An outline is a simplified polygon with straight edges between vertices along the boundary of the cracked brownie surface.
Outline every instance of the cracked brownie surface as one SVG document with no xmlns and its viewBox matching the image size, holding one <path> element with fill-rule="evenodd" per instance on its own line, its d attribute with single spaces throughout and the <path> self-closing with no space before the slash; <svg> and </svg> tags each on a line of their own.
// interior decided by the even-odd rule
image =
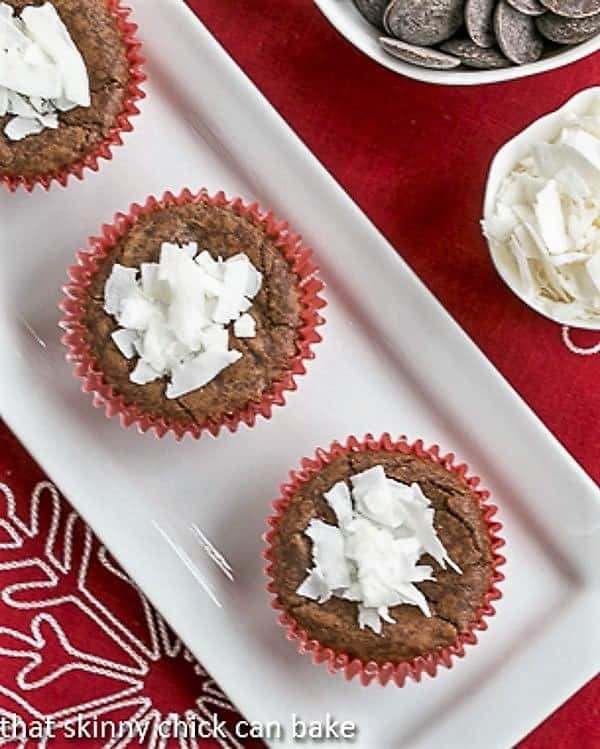
<svg viewBox="0 0 600 749">
<path fill-rule="evenodd" d="M 386 662 L 406 660 L 452 644 L 475 618 L 489 588 L 492 575 L 492 555 L 487 526 L 476 495 L 456 476 L 441 465 L 410 455 L 381 449 L 339 456 L 303 485 L 285 510 L 277 526 L 272 543 L 275 587 L 279 600 L 288 612 L 308 634 L 309 638 L 318 640 L 321 645 L 366 661 Z M 462 575 L 450 569 L 443 570 L 429 555 L 423 555 L 421 562 L 433 566 L 436 580 L 417 583 L 418 587 L 428 600 L 432 616 L 427 618 L 416 606 L 402 605 L 389 608 L 394 624 L 384 622 L 381 636 L 368 629 L 360 630 L 357 621 L 357 603 L 333 597 L 323 605 L 299 595 L 295 592 L 312 566 L 312 542 L 304 532 L 313 517 L 335 525 L 337 519 L 323 496 L 339 481 L 346 481 L 350 487 L 349 477 L 376 465 L 382 465 L 388 477 L 409 484 L 416 481 L 435 509 L 434 526 L 451 559 L 462 569 Z"/>
<path fill-rule="evenodd" d="M 274 237 L 267 235 L 264 227 L 254 225 L 251 220 L 240 216 L 231 207 L 217 207 L 201 202 L 181 206 L 171 205 L 142 216 L 101 262 L 89 288 L 84 317 L 87 341 L 107 381 L 123 396 L 128 405 L 136 404 L 153 417 L 165 416 L 202 425 L 242 409 L 251 402 L 258 402 L 289 369 L 296 352 L 302 318 L 298 287 L 299 279 L 276 244 Z M 104 311 L 104 285 L 115 263 L 138 269 L 143 262 L 158 262 L 163 242 L 182 244 L 197 242 L 199 251 L 206 250 L 215 258 L 227 258 L 243 252 L 263 275 L 262 287 L 248 312 L 256 320 L 256 338 L 242 339 L 234 337 L 230 326 L 230 346 L 243 354 L 242 358 L 224 370 L 207 385 L 178 399 L 170 400 L 165 397 L 166 378 L 140 386 L 130 382 L 129 377 L 138 359 L 126 360 L 111 340 L 111 334 L 119 327 L 116 321 Z"/>
<path fill-rule="evenodd" d="M 123 109 L 130 77 L 125 45 L 116 19 L 109 11 L 108 0 L 51 0 L 85 61 L 90 82 L 91 107 L 78 107 L 69 112 L 59 113 L 59 126 L 56 130 L 48 129 L 19 141 L 13 142 L 3 132 L 12 115 L 0 117 L 0 175 L 11 177 L 31 177 L 54 174 L 82 160 L 97 148 L 98 144 L 105 140 Z M 19 13 L 28 5 L 42 5 L 45 0 L 4 0 Z"/>
</svg>

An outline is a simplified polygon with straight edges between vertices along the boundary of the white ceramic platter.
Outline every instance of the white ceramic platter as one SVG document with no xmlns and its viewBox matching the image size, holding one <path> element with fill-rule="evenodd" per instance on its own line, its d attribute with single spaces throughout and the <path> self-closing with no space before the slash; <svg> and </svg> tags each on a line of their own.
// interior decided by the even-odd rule
<svg viewBox="0 0 600 749">
<path fill-rule="evenodd" d="M 338 32 L 363 53 L 378 63 L 395 72 L 414 79 L 440 85 L 477 85 L 501 82 L 525 77 L 559 68 L 581 59 L 597 51 L 600 47 L 600 34 L 580 44 L 566 47 L 557 54 L 548 55 L 533 63 L 494 70 L 470 70 L 461 68 L 454 70 L 433 70 L 406 63 L 385 52 L 380 46 L 379 39 L 384 33 L 367 22 L 356 9 L 353 0 L 314 0 L 315 4 Z"/>
<path fill-rule="evenodd" d="M 180 0 L 142 0 L 134 8 L 148 60 L 147 97 L 132 134 L 110 164 L 67 189 L 0 195 L 1 254 L 0 413 L 236 704 L 250 719 L 290 724 L 292 714 L 323 721 L 326 711 L 339 719 L 357 721 L 360 734 L 354 746 L 482 749 L 512 746 L 600 668 L 600 495 L 596 486 L 559 445 L 278 116 Z M 287 219 L 316 250 L 328 288 L 324 341 L 287 406 L 251 430 L 179 444 L 124 429 L 95 410 L 66 365 L 58 327 L 60 289 L 76 249 L 117 211 L 153 193 L 203 185 L 256 200 Z M 465 459 L 493 492 L 507 539 L 504 596 L 479 645 L 451 670 L 403 689 L 360 686 L 332 676 L 297 653 L 277 625 L 265 591 L 261 556 L 264 521 L 279 485 L 301 457 L 337 437 L 387 430 L 438 443 Z M 236 582 L 230 583 L 204 553 L 189 528 L 196 523 L 232 564 Z M 190 571 L 158 528 L 162 528 L 194 566 Z"/>
</svg>

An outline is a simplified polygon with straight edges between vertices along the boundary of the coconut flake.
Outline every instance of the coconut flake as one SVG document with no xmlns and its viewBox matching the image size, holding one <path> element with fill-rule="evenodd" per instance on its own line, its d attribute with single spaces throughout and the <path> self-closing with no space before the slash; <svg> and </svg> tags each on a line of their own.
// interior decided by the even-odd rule
<svg viewBox="0 0 600 749">
<path fill-rule="evenodd" d="M 191 243 L 184 244 L 180 246 L 181 251 L 191 259 L 195 258 L 198 252 L 198 246 L 196 242 L 189 242 Z"/>
<path fill-rule="evenodd" d="M 168 284 L 164 284 L 159 278 L 159 263 L 142 263 L 140 267 L 141 277 L 141 291 L 146 297 L 161 300 L 168 301 Z"/>
<path fill-rule="evenodd" d="M 245 296 L 252 299 L 258 294 L 262 285 L 263 278 L 261 273 L 251 264 L 248 267 L 248 279 L 245 291 Z"/>
<path fill-rule="evenodd" d="M 35 100 L 28 100 L 23 96 L 9 90 L 8 97 L 8 107 L 11 113 L 17 116 L 32 118 L 36 118 L 39 113 L 30 102 Z"/>
<path fill-rule="evenodd" d="M 395 501 L 390 485 L 385 475 L 383 467 L 379 465 L 353 476 L 351 480 L 355 502 L 360 513 L 377 523 L 395 528 L 402 524 L 404 517 L 401 504 Z"/>
<path fill-rule="evenodd" d="M 425 551 L 435 559 L 441 567 L 445 569 L 447 564 L 460 573 L 460 568 L 452 562 L 438 536 L 433 525 L 434 511 L 429 507 L 423 509 L 424 500 L 429 504 L 418 483 L 412 483 L 411 488 L 413 495 L 412 501 L 404 501 L 404 508 L 407 518 L 406 523 L 411 529 Z"/>
<path fill-rule="evenodd" d="M 123 302 L 127 299 L 136 296 L 137 288 L 137 273 L 136 269 L 123 266 L 119 264 L 114 264 L 111 274 L 105 285 L 104 296 L 104 308 L 107 313 L 116 317 L 120 315 Z"/>
<path fill-rule="evenodd" d="M 417 563 L 424 554 L 430 554 L 442 568 L 449 566 L 461 575 L 461 570 L 450 558 L 434 528 L 434 511 L 428 498 L 417 483 L 408 485 L 386 477 L 383 466 L 378 465 L 350 477 L 351 490 L 343 480 L 337 483 L 323 496 L 336 515 L 337 525 L 326 523 L 319 519 L 312 519 L 304 533 L 312 540 L 312 567 L 296 591 L 298 595 L 323 603 L 333 596 L 358 603 L 358 624 L 361 629 L 368 627 L 377 634 L 382 634 L 382 621 L 394 623 L 388 608 L 400 605 L 417 606 L 427 618 L 432 615 L 427 600 L 415 584 L 434 579 L 433 567 Z"/>
<path fill-rule="evenodd" d="M 123 300 L 121 304 L 120 314 L 116 317 L 119 323 L 123 328 L 144 332 L 149 328 L 157 314 L 157 310 L 150 300 L 149 300 L 137 294 Z"/>
<path fill-rule="evenodd" d="M 225 263 L 223 280 L 224 290 L 219 299 L 213 316 L 215 321 L 223 324 L 227 324 L 236 318 L 246 295 L 246 291 L 249 285 L 251 276 L 250 271 L 250 263 L 246 255 L 238 255 L 228 259 Z"/>
<path fill-rule="evenodd" d="M 158 379 L 161 375 L 157 372 L 147 363 L 144 360 L 140 359 L 137 363 L 135 368 L 130 375 L 130 379 L 132 383 L 140 385 L 145 385 Z"/>
<path fill-rule="evenodd" d="M 214 279 L 220 281 L 224 281 L 224 265 L 222 261 L 215 260 L 208 251 L 204 250 L 197 255 L 194 261 L 203 268 L 207 273 L 210 276 Z"/>
<path fill-rule="evenodd" d="M 518 220 L 513 210 L 508 206 L 502 203 L 499 203 L 495 214 L 490 217 L 483 225 L 484 234 L 489 238 L 501 241 L 508 239 L 515 228 L 518 224 Z"/>
<path fill-rule="evenodd" d="M 550 180 L 546 185 L 537 195 L 535 206 L 535 213 L 543 240 L 550 253 L 558 254 L 571 250 L 571 244 L 566 233 L 559 192 L 558 192 L 556 180 Z"/>
<path fill-rule="evenodd" d="M 595 137 L 584 130 L 575 123 L 573 127 L 565 127 L 562 131 L 558 142 L 568 145 L 578 152 L 597 169 L 600 169 L 600 141 Z"/>
<path fill-rule="evenodd" d="M 202 347 L 207 351 L 215 350 L 218 351 L 225 351 L 228 349 L 229 341 L 229 332 L 226 328 L 219 325 L 210 325 L 201 332 L 200 339 Z"/>
<path fill-rule="evenodd" d="M 523 231 L 523 227 L 516 227 L 521 229 L 520 237 L 517 233 L 516 229 L 510 237 L 509 242 L 518 266 L 521 283 L 521 286 L 527 296 L 532 295 L 536 286 L 534 278 L 529 265 L 529 258 L 533 256 L 531 254 L 534 244 L 530 240 L 530 235 Z"/>
<path fill-rule="evenodd" d="M 550 262 L 556 267 L 566 265 L 577 262 L 585 262 L 589 259 L 589 255 L 587 253 L 574 251 L 575 252 L 566 252 L 550 258 Z"/>
<path fill-rule="evenodd" d="M 46 98 L 63 95 L 71 101 L 82 107 L 89 107 L 91 102 L 89 82 L 87 70 L 83 59 L 55 8 L 49 1 L 39 7 L 27 6 L 20 15 L 27 33 L 31 37 L 56 65 L 62 80 L 62 94 L 55 94 Z"/>
<path fill-rule="evenodd" d="M 597 253 L 589 259 L 586 264 L 586 268 L 588 273 L 591 280 L 600 294 L 600 253 Z"/>
<path fill-rule="evenodd" d="M 359 604 L 358 609 L 358 624 L 360 629 L 370 628 L 376 635 L 381 635 L 382 629 L 382 617 L 377 609 L 369 608 Z"/>
<path fill-rule="evenodd" d="M 553 179 L 559 171 L 568 167 L 577 172 L 592 192 L 597 192 L 600 187 L 600 170 L 592 164 L 575 149 L 568 145 L 557 143 L 541 143 L 533 146 L 532 151 L 535 157 L 535 169 L 540 176 L 546 179 Z"/>
<path fill-rule="evenodd" d="M 235 321 L 233 329 L 234 331 L 234 335 L 238 338 L 253 338 L 256 334 L 256 322 L 250 314 L 244 313 L 239 319 Z"/>
<path fill-rule="evenodd" d="M 133 359 L 137 351 L 136 345 L 139 341 L 139 335 L 136 331 L 123 329 L 119 329 L 112 334 L 111 337 L 121 354 L 127 359 Z"/>
<path fill-rule="evenodd" d="M 313 569 L 307 576 L 303 582 L 299 587 L 297 591 L 298 595 L 323 603 L 330 599 L 331 595 L 330 587 L 317 569 Z"/>
<path fill-rule="evenodd" d="M 561 193 L 570 195 L 574 200 L 581 200 L 591 196 L 591 191 L 589 186 L 581 174 L 571 166 L 566 166 L 557 172 L 555 177 Z"/>
<path fill-rule="evenodd" d="M 312 557 L 316 568 L 322 576 L 330 591 L 348 587 L 350 583 L 350 575 L 344 554 L 344 538 L 339 528 L 317 519 L 312 519 L 305 532 L 312 542 Z"/>
<path fill-rule="evenodd" d="M 199 354 L 192 359 L 176 367 L 171 370 L 171 381 L 166 390 L 166 397 L 172 399 L 180 397 L 203 387 L 215 378 L 221 371 L 241 358 L 241 353 L 236 351 L 206 351 Z"/>
<path fill-rule="evenodd" d="M 324 494 L 325 498 L 335 513 L 339 527 L 344 527 L 353 519 L 352 504 L 352 499 L 349 488 L 345 482 L 338 482 L 329 491 Z"/>
<path fill-rule="evenodd" d="M 138 347 L 138 352 L 142 357 L 154 370 L 163 374 L 168 368 L 171 358 L 171 353 L 177 340 L 160 315 L 154 314 L 146 327 L 141 339 L 141 343 Z"/>
<path fill-rule="evenodd" d="M 0 51 L 2 65 L 0 65 L 0 84 L 10 90 L 25 96 L 38 96 L 46 98 L 52 98 L 61 94 L 61 87 L 60 76 L 56 68 L 49 63 L 44 63 L 37 65 L 32 65 L 24 59 L 26 53 L 13 47 L 5 48 L 6 41 L 2 41 Z"/>
<path fill-rule="evenodd" d="M 43 131 L 44 127 L 43 123 L 37 119 L 30 118 L 22 116 L 16 116 L 8 122 L 4 130 L 7 137 L 11 140 L 16 142 L 22 140 L 30 135 L 38 134 Z"/>
</svg>

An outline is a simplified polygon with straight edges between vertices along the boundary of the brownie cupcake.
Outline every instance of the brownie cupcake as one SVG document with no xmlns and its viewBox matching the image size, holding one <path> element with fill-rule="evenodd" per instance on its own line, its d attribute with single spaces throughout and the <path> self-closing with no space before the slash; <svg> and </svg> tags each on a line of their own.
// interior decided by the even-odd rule
<svg viewBox="0 0 600 749">
<path fill-rule="evenodd" d="M 143 206 L 132 206 L 129 216 L 117 215 L 114 227 L 105 228 L 103 237 L 91 240 L 88 251 L 79 254 L 79 264 L 69 270 L 73 282 L 66 287 L 63 324 L 70 360 L 77 362 L 76 375 L 85 377 L 84 389 L 96 393 L 96 404 L 103 403 L 109 416 L 119 414 L 124 425 L 136 423 L 142 432 L 151 428 L 160 436 L 172 430 L 179 439 L 187 432 L 197 437 L 206 429 L 216 435 L 223 424 L 233 431 L 241 420 L 251 426 L 258 414 L 269 417 L 273 404 L 284 404 L 283 391 L 295 388 L 294 376 L 304 372 L 303 359 L 312 358 L 311 345 L 320 340 L 315 328 L 323 322 L 316 311 L 324 304 L 318 295 L 323 286 L 315 276 L 316 268 L 300 239 L 255 206 L 245 206 L 241 200 L 228 201 L 222 193 L 210 198 L 203 190 L 196 196 L 185 190 L 178 198 L 168 193 L 160 202 L 152 198 Z"/>
<path fill-rule="evenodd" d="M 276 513 L 269 519 L 268 548 L 265 554 L 270 592 L 276 595 L 272 606 L 281 611 L 280 622 L 289 629 L 289 638 L 299 640 L 301 652 L 312 652 L 315 662 L 327 662 L 331 671 L 343 670 L 348 679 L 358 675 L 365 685 L 377 678 L 382 684 L 392 679 L 401 687 L 408 676 L 418 680 L 424 670 L 432 676 L 440 663 L 450 667 L 452 655 L 463 656 L 464 644 L 477 642 L 473 630 L 486 628 L 483 616 L 495 613 L 490 602 L 500 596 L 495 584 L 503 578 L 497 567 L 505 561 L 495 551 L 504 543 L 495 535 L 501 526 L 490 521 L 497 508 L 486 504 L 487 492 L 477 489 L 478 479 L 466 479 L 466 465 L 454 466 L 453 456 L 440 457 L 437 447 L 426 451 L 421 442 L 392 441 L 388 434 L 379 440 L 350 438 L 344 446 L 334 443 L 329 452 L 318 451 L 315 460 L 304 460 L 301 474 L 292 474 L 292 483 L 282 487 L 282 499 L 274 503 Z"/>
<path fill-rule="evenodd" d="M 136 27 L 127 21 L 129 10 L 123 9 L 118 0 L 4 0 L 0 5 L 0 58 L 7 64 L 0 66 L 0 177 L 11 190 L 21 184 L 30 191 L 37 182 L 48 188 L 54 178 L 65 186 L 70 173 L 81 178 L 85 167 L 98 169 L 98 158 L 111 158 L 110 147 L 121 143 L 120 133 L 132 129 L 128 119 L 137 112 L 134 102 L 143 96 L 138 84 L 145 78 L 140 69 L 142 61 L 134 34 Z"/>
</svg>

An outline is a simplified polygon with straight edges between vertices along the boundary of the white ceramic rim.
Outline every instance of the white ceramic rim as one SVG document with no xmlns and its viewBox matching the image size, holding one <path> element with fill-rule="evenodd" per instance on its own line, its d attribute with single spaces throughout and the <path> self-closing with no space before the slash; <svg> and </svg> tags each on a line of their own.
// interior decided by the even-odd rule
<svg viewBox="0 0 600 749">
<path fill-rule="evenodd" d="M 441 85 L 455 86 L 462 85 L 469 86 L 496 83 L 527 77 L 563 67 L 589 56 L 600 49 L 600 34 L 580 44 L 566 47 L 564 51 L 547 57 L 534 63 L 497 70 L 475 71 L 453 70 L 445 71 L 431 70 L 414 66 L 396 59 L 381 49 L 377 39 L 384 34 L 368 23 L 354 7 L 352 0 L 314 0 L 315 4 L 331 24 L 354 46 L 373 60 L 392 71 L 415 80 Z"/>
<path fill-rule="evenodd" d="M 558 133 L 563 123 L 564 115 L 568 113 L 580 114 L 587 110 L 594 97 L 600 97 L 600 87 L 591 87 L 578 92 L 559 108 L 536 120 L 506 143 L 496 154 L 490 166 L 486 185 L 483 209 L 484 221 L 492 214 L 498 192 L 503 181 L 513 168 L 526 154 L 532 143 L 547 140 L 553 132 Z M 546 318 L 556 323 L 579 329 L 600 331 L 600 321 L 572 320 L 562 319 L 558 316 L 553 316 L 540 304 L 524 295 L 520 289 L 515 285 L 506 270 L 497 262 L 492 244 L 486 239 L 491 259 L 498 274 L 514 294 L 529 307 Z"/>
</svg>

